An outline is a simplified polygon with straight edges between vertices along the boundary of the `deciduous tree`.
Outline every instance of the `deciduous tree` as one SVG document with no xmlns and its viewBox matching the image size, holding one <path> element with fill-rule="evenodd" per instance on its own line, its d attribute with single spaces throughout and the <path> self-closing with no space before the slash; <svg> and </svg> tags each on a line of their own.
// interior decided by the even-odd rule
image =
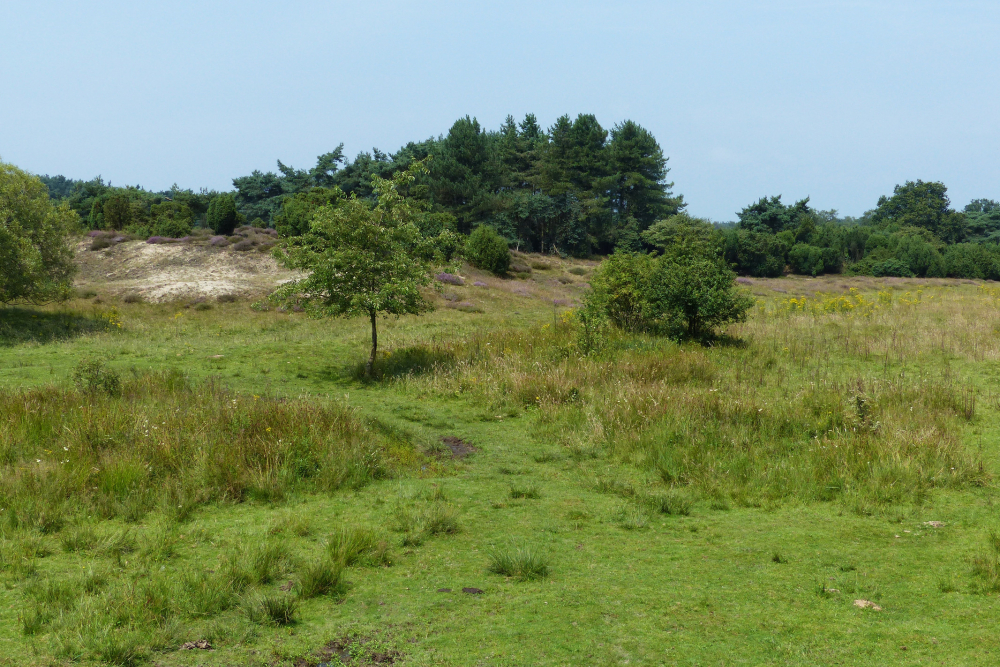
<svg viewBox="0 0 1000 667">
<path fill-rule="evenodd" d="M 277 255 L 287 267 L 310 272 L 306 278 L 288 283 L 273 294 L 275 300 L 302 304 L 315 316 L 365 316 L 370 320 L 372 342 L 370 355 L 366 365 L 366 375 L 371 376 L 378 349 L 377 319 L 379 315 L 418 314 L 430 308 L 419 289 L 428 282 L 428 268 L 421 259 L 418 250 L 422 237 L 414 221 L 419 211 L 414 202 L 401 194 L 419 173 L 426 173 L 425 162 L 415 162 L 405 171 L 396 173 L 392 179 L 372 178 L 376 200 L 374 204 L 353 196 L 336 207 L 323 207 L 317 212 L 307 234 L 287 241 Z"/>
<path fill-rule="evenodd" d="M 68 295 L 75 267 L 72 261 L 72 252 L 67 242 L 67 234 L 79 221 L 77 214 L 64 204 L 57 207 L 51 203 L 45 185 L 37 178 L 12 165 L 0 162 L 0 303 L 6 304 L 15 302 L 42 303 L 64 298 Z"/>
</svg>

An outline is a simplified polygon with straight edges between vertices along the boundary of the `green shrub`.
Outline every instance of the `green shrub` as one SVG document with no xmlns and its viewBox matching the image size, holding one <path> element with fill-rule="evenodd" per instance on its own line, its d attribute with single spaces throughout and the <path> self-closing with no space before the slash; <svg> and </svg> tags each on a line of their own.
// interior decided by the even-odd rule
<svg viewBox="0 0 1000 667">
<path fill-rule="evenodd" d="M 50 202 L 46 187 L 39 179 L 9 164 L 0 161 L 0 305 L 18 301 L 39 302 L 66 298 L 71 294 L 72 277 L 76 269 L 68 242 L 69 231 L 79 225 L 79 217 L 64 204 L 57 208 Z"/>
<path fill-rule="evenodd" d="M 232 235 L 238 225 L 242 223 L 241 216 L 237 213 L 235 198 L 231 193 L 226 193 L 211 199 L 206 215 L 206 223 L 217 235 Z"/>
<path fill-rule="evenodd" d="M 645 243 L 659 250 L 674 249 L 680 247 L 691 252 L 703 252 L 710 249 L 714 250 L 719 247 L 721 240 L 720 234 L 711 223 L 706 220 L 692 217 L 685 213 L 680 213 L 663 220 L 657 221 L 639 235 Z"/>
<path fill-rule="evenodd" d="M 734 229 L 725 233 L 724 240 L 724 256 L 727 263 L 734 265 L 741 274 L 748 274 L 755 277 L 776 277 L 783 274 L 788 246 L 774 234 L 743 229 Z"/>
<path fill-rule="evenodd" d="M 335 207 L 346 198 L 343 192 L 339 187 L 328 188 L 317 187 L 284 199 L 280 211 L 274 216 L 274 227 L 281 236 L 286 237 L 299 236 L 308 232 L 313 217 L 317 210 L 324 206 Z"/>
<path fill-rule="evenodd" d="M 73 380 L 80 392 L 91 394 L 101 393 L 111 396 L 120 396 L 122 385 L 120 375 L 112 369 L 107 367 L 101 360 L 89 359 L 79 363 L 73 374 Z"/>
<path fill-rule="evenodd" d="M 585 311 L 602 313 L 617 327 L 625 331 L 639 331 L 648 327 L 645 292 L 649 274 L 653 267 L 653 258 L 646 254 L 621 252 L 616 252 L 599 266 L 591 281 L 592 291 L 587 295 Z"/>
<path fill-rule="evenodd" d="M 798 274 L 815 276 L 823 272 L 825 266 L 823 254 L 823 249 L 802 243 L 798 243 L 789 252 L 788 256 L 789 264 L 793 272 Z"/>
<path fill-rule="evenodd" d="M 448 229 L 446 229 L 432 239 L 435 257 L 440 261 L 445 262 L 450 262 L 453 258 L 462 254 L 466 247 L 466 240 L 464 236 Z"/>
<path fill-rule="evenodd" d="M 163 217 L 156 220 L 153 228 L 153 235 L 161 236 L 171 238 L 178 238 L 190 235 L 192 230 L 190 220 L 182 218 L 177 218 Z"/>
<path fill-rule="evenodd" d="M 107 197 L 104 201 L 101 210 L 103 214 L 104 228 L 110 230 L 122 230 L 134 222 L 133 208 L 127 194 L 121 193 L 116 193 Z"/>
<path fill-rule="evenodd" d="M 653 321 L 668 326 L 675 320 L 682 320 L 688 336 L 695 338 L 713 334 L 715 329 L 728 323 L 744 321 L 755 302 L 753 296 L 735 284 L 735 275 L 719 258 L 691 256 L 672 257 L 667 255 L 659 259 L 646 288 L 646 296 L 648 304 L 648 317 Z"/>
<path fill-rule="evenodd" d="M 172 238 L 178 238 L 191 234 L 193 223 L 193 214 L 189 207 L 179 202 L 167 200 L 150 206 L 150 214 L 152 218 L 151 233 L 145 236 L 155 235 Z"/>
<path fill-rule="evenodd" d="M 735 284 L 735 275 L 713 251 L 698 252 L 685 246 L 666 250 L 667 254 L 657 258 L 635 253 L 616 253 L 600 266 L 592 281 L 592 290 L 580 315 L 591 319 L 584 328 L 588 332 L 599 328 L 598 315 L 605 316 L 620 329 L 627 331 L 646 331 L 668 334 L 677 334 L 681 326 L 689 337 L 701 337 L 713 334 L 716 328 L 731 322 L 743 321 L 754 302 L 753 297 Z"/>
<path fill-rule="evenodd" d="M 508 272 L 511 262 L 511 256 L 507 242 L 497 232 L 494 228 L 487 225 L 480 225 L 470 235 L 465 247 L 465 253 L 468 260 L 475 266 L 483 270 L 489 271 L 495 275 L 502 276 Z"/>
</svg>

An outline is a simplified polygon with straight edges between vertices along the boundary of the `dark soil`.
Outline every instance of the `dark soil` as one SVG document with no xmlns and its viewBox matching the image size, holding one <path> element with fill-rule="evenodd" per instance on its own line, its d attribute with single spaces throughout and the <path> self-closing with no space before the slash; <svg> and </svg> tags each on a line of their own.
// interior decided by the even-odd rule
<svg viewBox="0 0 1000 667">
<path fill-rule="evenodd" d="M 462 459 L 479 450 L 476 447 L 454 436 L 442 437 L 442 441 L 450 450 L 454 459 Z"/>
</svg>

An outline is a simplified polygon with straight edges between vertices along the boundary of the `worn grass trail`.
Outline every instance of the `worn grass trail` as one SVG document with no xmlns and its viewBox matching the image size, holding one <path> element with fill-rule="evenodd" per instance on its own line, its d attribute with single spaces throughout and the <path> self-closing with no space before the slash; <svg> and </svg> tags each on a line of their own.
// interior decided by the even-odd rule
<svg viewBox="0 0 1000 667">
<path fill-rule="evenodd" d="M 416 454 L 394 477 L 323 493 L 295 487 L 281 500 L 207 501 L 179 520 L 155 507 L 137 519 L 76 517 L 56 532 L 4 528 L 4 587 L 0 592 L 0 660 L 12 665 L 99 661 L 172 665 L 265 665 L 318 663 L 321 647 L 346 637 L 352 664 L 373 664 L 382 655 L 410 665 L 884 665 L 983 665 L 997 661 L 998 598 L 974 572 L 973 559 L 989 551 L 989 533 L 997 527 L 994 482 L 930 485 L 915 498 L 807 500 L 665 483 L 660 469 L 626 439 L 618 440 L 591 417 L 624 418 L 609 388 L 597 381 L 577 382 L 595 369 L 582 362 L 551 381 L 552 396 L 566 394 L 558 383 L 569 378 L 580 391 L 572 400 L 519 400 L 510 387 L 526 390 L 562 358 L 506 357 L 511 385 L 476 388 L 484 367 L 473 364 L 436 375 L 422 365 L 435 354 L 455 353 L 480 330 L 505 327 L 528 331 L 554 320 L 551 305 L 502 294 L 477 315 L 447 310 L 386 326 L 387 349 L 409 356 L 391 368 L 415 370 L 413 376 L 364 385 L 351 379 L 351 369 L 364 355 L 364 329 L 351 322 L 317 322 L 286 314 L 250 312 L 244 304 L 224 304 L 207 311 L 143 304 L 117 306 L 124 325 L 120 332 L 73 331 L 37 342 L 12 341 L 0 350 L 0 381 L 5 387 L 65 383 L 82 357 L 98 357 L 127 375 L 174 367 L 193 382 L 214 376 L 237 391 L 294 401 L 300 394 L 351 407 Z M 919 372 L 935 385 L 976 391 L 975 416 L 963 418 L 961 400 L 926 403 L 967 454 L 997 474 L 998 407 L 992 399 L 996 341 L 988 333 L 997 316 L 979 301 L 977 316 L 954 301 L 927 311 L 895 310 L 891 320 L 810 319 L 801 313 L 750 321 L 743 332 L 757 348 L 653 350 L 650 359 L 683 354 L 715 367 L 713 378 L 725 380 L 743 354 L 761 360 L 760 401 L 797 393 L 818 376 L 892 377 Z M 214 612 L 189 581 L 210 581 L 260 544 L 283 548 L 263 574 L 248 561 L 245 588 Z M 350 534 L 355 555 L 330 596 L 297 596 L 307 572 Z M 162 609 L 157 619 L 126 619 L 105 633 L 76 624 L 92 606 L 118 602 Z M 548 569 L 545 577 L 506 577 L 489 571 L 497 551 L 516 561 L 525 552 Z M 281 626 L 260 617 L 259 596 L 298 599 L 297 622 Z M 478 450 L 464 459 L 452 459 L 441 438 L 457 436 Z M 947 352 L 927 343 L 920 330 L 952 329 Z M 67 601 L 46 582 L 80 582 L 79 601 Z M 699 397 L 715 385 L 697 378 L 677 385 Z M 75 306 L 79 314 L 99 323 L 108 306 Z M 178 650 L 183 642 L 209 639 L 216 651 Z M 671 416 L 642 411 L 636 423 L 654 426 Z M 75 548 L 76 535 L 92 528 L 94 546 Z M 862 348 L 848 350 L 843 328 L 852 327 Z M 849 419 L 856 396 L 833 398 Z M 116 550 L 110 538 L 127 533 L 135 546 Z M 162 592 L 129 586 L 144 579 L 163 586 Z M 882 611 L 858 609 L 857 598 L 876 602 Z M 971 302 L 977 298 L 974 286 L 954 288 Z M 615 363 L 600 371 L 620 386 Z M 430 341 L 430 356 L 413 356 Z M 48 619 L 30 615 L 35 603 Z"/>
</svg>

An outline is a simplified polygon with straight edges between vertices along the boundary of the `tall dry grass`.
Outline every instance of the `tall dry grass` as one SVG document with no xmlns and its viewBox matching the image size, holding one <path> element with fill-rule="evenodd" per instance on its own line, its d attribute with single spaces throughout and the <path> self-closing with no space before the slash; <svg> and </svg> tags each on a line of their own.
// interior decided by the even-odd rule
<svg viewBox="0 0 1000 667">
<path fill-rule="evenodd" d="M 989 475 L 976 453 L 961 442 L 966 424 L 975 419 L 979 389 L 967 377 L 969 363 L 994 358 L 1000 350 L 994 331 L 1000 324 L 997 296 L 986 290 L 930 288 L 919 293 L 889 291 L 762 299 L 748 322 L 731 328 L 714 348 L 611 333 L 600 352 L 583 357 L 577 344 L 578 326 L 572 317 L 536 329 L 489 331 L 423 353 L 438 362 L 396 380 L 443 394 L 472 394 L 486 407 L 484 417 L 525 409 L 535 415 L 538 437 L 577 450 L 598 446 L 614 457 L 657 472 L 665 483 L 753 506 L 793 497 L 804 500 L 845 498 L 861 512 L 886 503 L 921 502 L 930 487 L 982 485 Z"/>
<path fill-rule="evenodd" d="M 285 400 L 234 393 L 214 382 L 190 383 L 180 373 L 165 372 L 127 376 L 114 391 L 75 389 L 63 386 L 0 391 L 0 520 L 13 529 L 29 527 L 52 533 L 80 514 L 136 520 L 157 507 L 179 516 L 208 501 L 279 500 L 295 489 L 326 490 L 359 485 L 388 474 L 393 466 L 409 456 L 410 446 L 379 431 L 350 409 L 334 403 L 302 399 Z"/>
</svg>

